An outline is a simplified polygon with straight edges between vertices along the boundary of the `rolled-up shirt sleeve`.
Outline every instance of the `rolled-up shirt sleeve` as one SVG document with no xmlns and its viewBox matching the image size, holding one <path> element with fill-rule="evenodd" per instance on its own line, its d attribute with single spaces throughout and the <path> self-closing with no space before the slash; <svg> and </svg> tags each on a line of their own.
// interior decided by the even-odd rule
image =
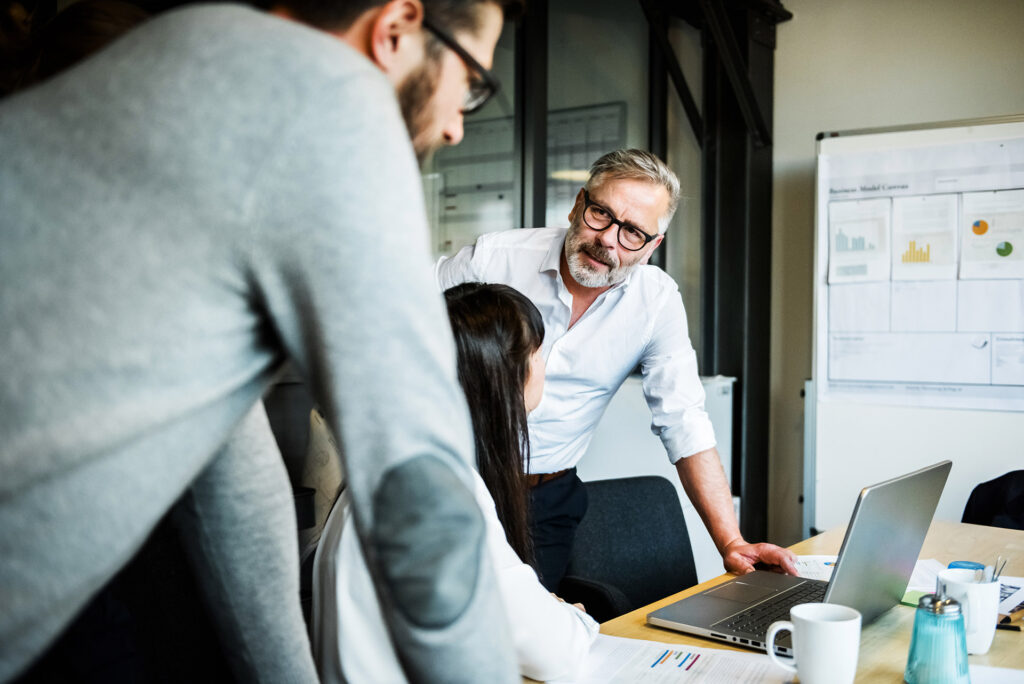
<svg viewBox="0 0 1024 684">
<path fill-rule="evenodd" d="M 685 311 L 678 291 L 665 293 L 652 326 L 650 338 L 641 361 L 644 394 L 652 414 L 652 432 L 660 437 L 670 460 L 674 465 L 679 459 L 713 448 L 716 444 L 714 429 L 704 408 L 705 394 L 698 375 L 696 355 L 689 338 Z"/>
</svg>

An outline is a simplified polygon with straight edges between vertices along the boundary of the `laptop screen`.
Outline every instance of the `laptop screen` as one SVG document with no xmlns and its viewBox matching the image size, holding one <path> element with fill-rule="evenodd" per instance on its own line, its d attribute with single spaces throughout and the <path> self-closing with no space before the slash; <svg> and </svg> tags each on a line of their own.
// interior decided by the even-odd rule
<svg viewBox="0 0 1024 684">
<path fill-rule="evenodd" d="M 953 463 L 947 460 L 911 473 L 865 488 L 860 493 L 843 542 L 835 569 L 825 596 L 825 601 L 853 607 L 861 612 L 866 624 L 902 600 L 950 470 Z"/>
</svg>

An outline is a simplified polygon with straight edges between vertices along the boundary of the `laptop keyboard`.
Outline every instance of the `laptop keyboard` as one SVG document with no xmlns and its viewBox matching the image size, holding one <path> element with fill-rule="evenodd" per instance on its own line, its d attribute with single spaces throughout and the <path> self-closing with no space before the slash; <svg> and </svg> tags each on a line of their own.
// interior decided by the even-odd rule
<svg viewBox="0 0 1024 684">
<path fill-rule="evenodd" d="M 775 621 L 789 619 L 789 611 L 793 606 L 804 603 L 820 602 L 823 598 L 827 587 L 825 583 L 810 582 L 799 586 L 793 590 L 759 604 L 723 623 L 719 623 L 719 627 L 763 636 L 767 633 L 768 627 Z"/>
</svg>

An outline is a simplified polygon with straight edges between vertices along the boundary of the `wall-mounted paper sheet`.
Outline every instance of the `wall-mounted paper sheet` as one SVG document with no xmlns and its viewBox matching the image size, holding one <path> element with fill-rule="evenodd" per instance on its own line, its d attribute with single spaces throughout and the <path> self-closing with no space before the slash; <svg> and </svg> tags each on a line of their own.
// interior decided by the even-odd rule
<svg viewBox="0 0 1024 684">
<path fill-rule="evenodd" d="M 1024 335 L 1011 335 L 995 334 L 993 338 L 992 367 L 992 383 L 998 385 L 1024 385 Z"/>
<path fill-rule="evenodd" d="M 911 333 L 844 333 L 829 335 L 829 380 L 901 382 L 906 383 L 944 383 L 989 384 L 991 380 L 991 358 L 992 346 L 990 335 L 978 333 L 965 334 L 947 333 L 916 334 Z"/>
<path fill-rule="evenodd" d="M 957 196 L 952 194 L 893 198 L 892 224 L 893 238 L 892 261 L 892 280 L 914 280 L 955 279 L 957 274 Z"/>
<path fill-rule="evenodd" d="M 856 331 L 888 332 L 890 328 L 890 282 L 878 282 L 876 283 L 851 283 L 837 284 L 829 287 L 829 330 L 833 332 Z"/>
<path fill-rule="evenodd" d="M 1006 190 L 977 193 L 964 193 L 963 198 L 962 247 L 961 278 L 1024 278 L 1024 190 Z"/>
<path fill-rule="evenodd" d="M 955 332 L 957 319 L 957 289 L 955 280 L 939 280 L 937 281 L 893 281 L 892 286 L 891 327 L 892 332 Z"/>
<path fill-rule="evenodd" d="M 839 201 L 829 202 L 829 272 L 828 279 L 830 283 L 853 282 L 888 281 L 890 277 L 890 242 L 889 237 L 891 202 L 889 198 L 865 200 Z"/>
<path fill-rule="evenodd" d="M 1024 280 L 960 280 L 958 284 L 957 330 L 964 332 L 988 332 L 992 331 L 1007 332 L 1024 332 Z"/>
</svg>

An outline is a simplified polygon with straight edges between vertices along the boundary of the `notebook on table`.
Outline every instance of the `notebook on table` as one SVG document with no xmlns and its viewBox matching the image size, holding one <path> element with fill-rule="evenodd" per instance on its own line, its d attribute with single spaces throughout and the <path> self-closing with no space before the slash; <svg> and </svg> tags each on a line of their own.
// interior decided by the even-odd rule
<svg viewBox="0 0 1024 684">
<path fill-rule="evenodd" d="M 738 577 L 648 614 L 647 622 L 652 625 L 766 651 L 764 638 L 772 621 L 789 619 L 789 608 L 800 603 L 825 602 L 850 606 L 861 612 L 864 625 L 898 604 L 905 592 L 952 464 L 947 460 L 908 474 L 864 488 L 857 499 L 831 579 L 827 582 L 759 571 Z M 787 633 L 776 640 L 775 652 L 792 655 L 791 636 Z"/>
</svg>

